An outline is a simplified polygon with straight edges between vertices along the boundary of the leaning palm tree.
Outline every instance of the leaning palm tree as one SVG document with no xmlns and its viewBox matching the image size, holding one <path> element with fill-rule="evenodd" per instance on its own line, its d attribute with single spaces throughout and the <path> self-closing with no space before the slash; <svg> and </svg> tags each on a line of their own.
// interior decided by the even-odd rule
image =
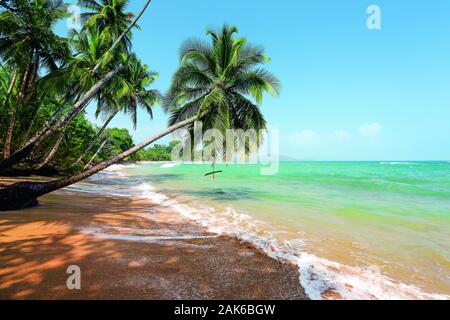
<svg viewBox="0 0 450 320">
<path fill-rule="evenodd" d="M 61 93 L 69 97 L 67 103 L 72 106 L 65 114 L 58 118 L 51 117 L 42 127 L 27 143 L 8 158 L 0 162 L 0 172 L 8 168 L 22 160 L 44 141 L 55 133 L 64 125 L 72 120 L 77 115 L 81 113 L 88 104 L 112 78 L 125 70 L 125 65 L 131 58 L 125 53 L 116 55 L 102 61 L 115 67 L 108 72 L 106 64 L 93 76 L 92 71 L 107 49 L 101 42 L 95 32 L 90 32 L 92 33 L 79 35 L 79 39 L 73 41 L 76 53 L 69 63 L 52 74 L 47 85 L 51 87 L 53 82 L 58 87 L 58 82 L 66 85 L 61 88 Z M 66 103 L 64 103 L 57 113 L 61 114 L 66 107 Z M 76 102 L 71 101 L 77 97 Z"/>
<path fill-rule="evenodd" d="M 234 38 L 233 34 L 237 32 L 237 28 L 224 26 L 221 33 L 208 32 L 212 39 L 212 44 L 208 44 L 195 40 L 190 40 L 186 42 L 181 51 L 181 66 L 173 78 L 172 86 L 165 100 L 164 107 L 172 113 L 169 127 L 116 156 L 95 165 L 71 177 L 59 179 L 54 181 L 41 183 L 29 182 L 20 182 L 0 190 L 0 210 L 18 209 L 38 204 L 36 198 L 48 193 L 80 181 L 120 161 L 165 136 L 181 128 L 189 127 L 197 120 L 205 121 L 208 126 L 217 125 L 219 129 L 228 128 L 248 128 L 259 129 L 265 127 L 265 121 L 257 104 L 261 102 L 264 91 L 277 95 L 279 88 L 279 81 L 267 71 L 255 67 L 268 61 L 262 48 L 249 46 L 244 38 Z"/>
<path fill-rule="evenodd" d="M 43 66 L 51 70 L 56 70 L 58 62 L 67 58 L 70 52 L 67 44 L 64 38 L 58 36 L 53 32 L 53 28 L 56 23 L 67 15 L 66 6 L 62 1 L 50 0 L 44 0 L 28 1 L 20 0 L 14 2 L 14 9 L 10 9 L 0 13 L 0 57 L 10 65 L 14 66 L 21 79 L 18 93 L 15 104 L 12 109 L 7 133 L 4 145 L 4 158 L 8 158 L 11 153 L 11 145 L 18 109 L 30 96 L 37 78 L 37 71 Z M 11 86 L 16 80 L 15 76 L 11 81 Z"/>
<path fill-rule="evenodd" d="M 152 107 L 161 100 L 161 95 L 158 90 L 148 88 L 158 77 L 158 73 L 148 70 L 148 65 L 144 65 L 134 56 L 133 56 L 124 75 L 111 83 L 98 96 L 98 106 L 96 115 L 102 114 L 106 120 L 103 125 L 98 131 L 96 136 L 86 148 L 85 151 L 70 167 L 74 167 L 82 161 L 91 149 L 97 142 L 108 125 L 117 114 L 122 111 L 126 114 L 130 115 L 134 129 L 137 125 L 137 110 L 139 106 L 146 111 L 152 120 L 153 116 Z"/>
<path fill-rule="evenodd" d="M 116 74 L 124 69 L 124 65 L 119 65 L 106 74 L 82 96 L 78 98 L 76 103 L 74 103 L 70 111 L 71 115 L 67 117 L 62 117 L 59 122 L 53 123 L 53 116 L 50 125 L 47 123 L 44 130 L 40 130 L 39 134 L 35 136 L 20 149 L 9 157 L 0 162 L 0 173 L 10 168 L 24 159 L 43 141 L 53 134 L 55 132 L 64 124 L 72 119 L 74 114 L 78 114 L 82 109 L 92 98 L 98 91 L 105 84 Z M 124 38 L 136 24 L 146 10 L 152 0 L 147 0 L 144 4 L 141 10 L 122 33 L 111 46 L 104 55 L 108 57 L 100 59 L 92 70 L 92 74 L 95 75 L 104 63 L 113 53 L 116 54 L 115 49 L 121 43 Z M 15 9 L 10 9 L 9 4 L 1 3 L 0 4 L 8 10 L 15 11 Z M 58 109 L 63 111 L 63 108 Z M 71 101 L 67 102 L 70 104 Z"/>
</svg>

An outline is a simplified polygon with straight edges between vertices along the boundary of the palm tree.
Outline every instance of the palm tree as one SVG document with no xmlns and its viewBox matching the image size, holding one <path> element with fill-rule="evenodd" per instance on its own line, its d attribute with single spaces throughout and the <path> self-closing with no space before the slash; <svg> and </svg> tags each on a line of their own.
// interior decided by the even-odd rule
<svg viewBox="0 0 450 320">
<path fill-rule="evenodd" d="M 158 90 L 148 88 L 158 77 L 158 73 L 148 70 L 148 66 L 142 63 L 135 55 L 132 55 L 125 72 L 123 76 L 119 78 L 117 82 L 112 85 L 112 89 L 118 93 L 118 104 L 123 106 L 123 111 L 131 116 L 133 127 L 136 128 L 137 122 L 137 110 L 139 106 L 148 113 L 151 119 L 153 115 L 152 109 L 155 104 L 159 102 L 162 96 Z"/>
<path fill-rule="evenodd" d="M 126 24 L 129 19 L 130 13 L 124 13 L 123 10 L 128 1 L 121 1 L 119 5 L 115 4 L 102 6 L 95 1 L 79 1 L 80 4 L 89 9 L 97 9 L 99 12 L 87 12 L 82 14 L 83 19 L 87 21 L 80 33 L 74 30 L 69 33 L 70 42 L 75 52 L 73 57 L 66 65 L 47 77 L 44 82 L 44 91 L 57 91 L 65 95 L 67 103 L 59 108 L 53 117 L 48 120 L 38 132 L 32 138 L 28 140 L 27 144 L 31 143 L 48 130 L 74 98 L 82 92 L 86 92 L 95 82 L 94 73 L 94 68 L 107 64 L 112 62 L 113 56 L 109 55 L 105 55 L 111 46 L 111 41 L 112 33 L 106 31 L 123 32 L 126 28 Z"/>
<path fill-rule="evenodd" d="M 67 16 L 67 5 L 60 0 L 38 0 L 32 1 L 18 0 L 14 2 L 14 9 L 10 9 L 0 13 L 0 55 L 4 61 L 11 65 L 25 69 L 27 66 L 34 74 L 34 78 L 38 68 L 42 66 L 50 70 L 56 70 L 59 63 L 64 61 L 70 56 L 70 51 L 66 39 L 55 34 L 53 30 L 56 23 Z"/>
<path fill-rule="evenodd" d="M 237 28 L 224 25 L 219 35 L 213 31 L 206 32 L 213 39 L 211 44 L 198 39 L 188 39 L 181 48 L 181 66 L 173 77 L 171 86 L 163 102 L 164 109 L 171 112 L 170 125 L 193 116 L 208 112 L 203 119 L 203 130 L 214 128 L 223 132 L 227 129 L 254 129 L 258 131 L 266 128 L 266 122 L 258 105 L 262 103 L 263 92 L 267 92 L 273 95 L 278 95 L 280 85 L 278 79 L 266 70 L 256 67 L 270 60 L 264 55 L 264 48 L 252 46 L 243 38 L 234 38 L 233 34 L 237 32 Z"/>
<path fill-rule="evenodd" d="M 79 33 L 73 29 L 70 33 L 70 44 L 74 51 L 72 58 L 63 66 L 43 79 L 42 90 L 45 94 L 56 95 L 62 95 L 65 99 L 66 103 L 61 104 L 53 116 L 44 123 L 40 130 L 37 131 L 33 137 L 29 139 L 26 145 L 30 144 L 44 134 L 51 128 L 64 112 L 76 97 L 80 98 L 82 94 L 87 92 L 98 80 L 99 74 L 94 78 L 93 69 L 99 60 L 102 59 L 103 55 L 108 49 L 108 45 L 101 41 L 98 31 L 93 29 L 88 33 Z M 102 61 L 104 64 L 109 63 L 115 64 L 111 59 Z M 72 118 L 68 118 L 68 121 L 81 112 L 81 109 L 76 112 Z"/>
<path fill-rule="evenodd" d="M 123 65 L 120 65 L 112 70 L 103 77 L 103 79 L 98 81 L 85 95 L 78 99 L 77 103 L 74 104 L 70 112 L 72 114 L 67 117 L 62 117 L 59 121 L 54 123 L 54 116 L 44 126 L 45 129 L 39 131 L 37 135 L 36 135 L 18 151 L 13 154 L 1 162 L 0 163 L 0 173 L 18 163 L 33 151 L 35 147 L 48 137 L 52 135 L 64 123 L 73 119 L 74 114 L 78 114 L 82 109 L 90 100 L 94 94 L 96 94 L 99 89 L 111 79 L 113 75 L 124 69 Z M 147 0 L 139 13 L 129 25 L 127 29 L 119 36 L 104 55 L 109 56 L 113 53 L 116 47 L 120 44 L 122 40 L 135 25 L 147 8 L 151 1 L 152 0 Z M 102 58 L 97 63 L 93 69 L 91 74 L 95 75 L 101 66 L 106 64 L 103 62 L 109 58 Z M 60 110 L 64 110 L 64 106 L 58 110 Z M 7 5 L 9 11 L 9 5 Z"/>
<path fill-rule="evenodd" d="M 14 129 L 16 122 L 18 108 L 22 103 L 26 93 L 25 92 L 27 85 L 28 80 L 30 76 L 29 75 L 29 70 L 27 69 L 23 74 L 23 78 L 21 82 L 20 87 L 16 101 L 15 106 L 13 106 L 7 131 L 4 143 L 3 150 L 3 156 L 6 160 L 11 154 L 11 147 Z"/>
<path fill-rule="evenodd" d="M 81 18 L 84 23 L 82 32 L 88 32 L 91 30 L 95 30 L 100 31 L 100 38 L 102 42 L 107 43 L 109 48 L 119 36 L 127 30 L 128 26 L 132 21 L 133 13 L 129 12 L 124 12 L 128 4 L 128 0 L 103 0 L 99 1 L 91 0 L 78 0 L 79 5 L 91 11 L 81 13 Z M 124 38 L 124 43 L 127 49 L 131 49 L 131 32 L 126 32 Z"/>
<path fill-rule="evenodd" d="M 0 163 L 0 172 L 12 166 L 24 158 L 45 140 L 54 134 L 57 130 L 70 121 L 83 110 L 86 106 L 114 76 L 125 69 L 125 64 L 131 59 L 125 54 L 123 54 L 112 57 L 108 62 L 117 67 L 108 72 L 103 68 L 93 77 L 92 70 L 107 48 L 102 44 L 94 32 L 87 35 L 73 34 L 73 44 L 76 51 L 75 55 L 68 64 L 53 73 L 48 80 L 47 86 L 57 85 L 57 83 L 66 85 L 60 89 L 63 94 L 70 97 L 68 101 L 70 105 L 74 96 L 79 96 L 78 100 L 73 105 L 65 114 L 58 119 L 50 118 L 36 134 L 21 148 L 9 157 Z M 66 106 L 64 105 L 59 109 L 58 113 L 62 113 Z"/>
<path fill-rule="evenodd" d="M 14 2 L 14 8 L 0 13 L 0 57 L 7 63 L 15 68 L 17 73 L 21 75 L 20 88 L 11 115 L 8 129 L 4 145 L 4 157 L 8 158 L 10 155 L 11 144 L 17 116 L 17 110 L 30 95 L 33 89 L 38 70 L 42 67 L 52 70 L 57 69 L 57 63 L 63 61 L 69 56 L 70 52 L 67 43 L 65 39 L 54 34 L 53 30 L 54 24 L 67 15 L 66 8 L 62 1 L 47 0 L 25 1 L 21 0 Z M 16 80 L 14 77 L 11 82 L 12 87 Z"/>
<path fill-rule="evenodd" d="M 146 0 L 146 1 L 138 14 L 131 22 L 128 26 L 119 36 L 114 42 L 110 48 L 107 53 L 112 54 L 117 46 L 118 46 L 125 37 L 125 40 L 127 36 L 131 29 L 133 28 L 144 13 L 151 2 L 151 0 Z M 100 67 L 102 65 L 101 64 L 100 60 L 93 70 L 94 75 Z"/>
<path fill-rule="evenodd" d="M 136 128 L 137 122 L 137 110 L 139 106 L 148 113 L 151 119 L 153 118 L 152 107 L 160 101 L 161 95 L 158 90 L 150 89 L 146 88 L 150 85 L 158 78 L 157 72 L 149 71 L 147 65 L 143 65 L 133 54 L 126 71 L 123 76 L 112 82 L 100 93 L 97 99 L 98 100 L 97 117 L 101 112 L 106 119 L 104 125 L 99 129 L 95 138 L 88 146 L 85 151 L 70 167 L 74 167 L 80 163 L 95 144 L 114 117 L 121 111 L 131 116 L 133 127 Z"/>
<path fill-rule="evenodd" d="M 72 108 L 44 133 L 26 145 L 6 159 L 0 162 L 0 173 L 18 163 L 28 155 L 39 145 L 45 140 L 52 135 L 61 127 L 68 122 L 70 122 L 76 115 L 80 113 L 89 102 L 106 83 L 117 74 L 126 68 L 123 64 L 120 64 L 95 83 L 95 85 L 79 98 Z"/>
<path fill-rule="evenodd" d="M 36 205 L 38 197 L 80 181 L 122 160 L 130 155 L 178 129 L 191 126 L 196 120 L 206 120 L 206 124 L 219 124 L 221 129 L 224 125 L 239 128 L 246 128 L 254 125 L 254 129 L 265 128 L 265 122 L 257 106 L 249 99 L 253 98 L 261 103 L 264 91 L 275 94 L 279 91 L 279 84 L 276 78 L 265 70 L 254 68 L 259 64 L 268 61 L 261 48 L 249 46 L 243 38 L 236 39 L 232 37 L 237 28 L 224 26 L 221 33 L 208 32 L 212 39 L 212 45 L 190 40 L 182 48 L 181 66 L 174 76 L 172 86 L 165 100 L 165 106 L 167 110 L 172 110 L 171 125 L 167 128 L 120 154 L 97 164 L 71 177 L 41 183 L 29 182 L 16 183 L 4 189 L 0 189 L 0 210 L 18 209 Z"/>
</svg>

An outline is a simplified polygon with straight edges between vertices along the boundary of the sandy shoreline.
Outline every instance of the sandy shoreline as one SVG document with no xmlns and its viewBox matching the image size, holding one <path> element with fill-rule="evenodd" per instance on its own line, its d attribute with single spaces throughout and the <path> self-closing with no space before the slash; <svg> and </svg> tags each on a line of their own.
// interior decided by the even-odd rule
<svg viewBox="0 0 450 320">
<path fill-rule="evenodd" d="M 214 235 L 166 208 L 157 206 L 146 200 L 134 200 L 123 197 L 99 197 L 92 194 L 62 190 L 40 198 L 40 207 L 20 211 L 0 212 L 0 299 L 305 299 L 304 289 L 300 286 L 297 266 L 279 262 L 269 257 L 252 246 L 232 238 Z M 67 275 L 66 270 L 69 265 L 78 265 L 81 269 L 81 290 L 69 290 L 66 285 Z"/>
</svg>

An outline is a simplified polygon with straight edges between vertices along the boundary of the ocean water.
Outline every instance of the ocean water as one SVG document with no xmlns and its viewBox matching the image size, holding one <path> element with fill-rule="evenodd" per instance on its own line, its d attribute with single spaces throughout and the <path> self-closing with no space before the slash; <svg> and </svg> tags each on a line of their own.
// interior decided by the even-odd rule
<svg viewBox="0 0 450 320">
<path fill-rule="evenodd" d="M 214 170 L 223 170 L 220 174 L 204 177 L 205 173 L 212 171 L 210 165 L 191 164 L 149 163 L 126 166 L 114 166 L 105 172 L 94 176 L 81 186 L 85 191 L 99 191 L 131 196 L 146 197 L 162 205 L 171 207 L 182 215 L 193 219 L 213 232 L 235 236 L 254 243 L 269 255 L 279 259 L 285 259 L 298 265 L 300 273 L 299 280 L 312 299 L 340 298 L 351 299 L 448 299 L 450 295 L 450 162 L 281 162 L 278 174 L 271 176 L 261 176 L 259 165 L 216 165 Z"/>
</svg>

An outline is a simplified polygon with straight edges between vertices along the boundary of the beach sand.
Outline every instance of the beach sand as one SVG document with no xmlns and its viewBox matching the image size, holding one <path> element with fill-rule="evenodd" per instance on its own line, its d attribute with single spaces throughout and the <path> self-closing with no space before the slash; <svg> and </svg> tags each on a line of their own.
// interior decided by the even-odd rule
<svg viewBox="0 0 450 320">
<path fill-rule="evenodd" d="M 39 207 L 20 211 L 0 212 L 0 299 L 307 299 L 300 284 L 297 266 L 272 259 L 251 245 L 232 238 L 209 233 L 201 227 L 163 206 L 157 206 L 145 199 L 139 200 L 122 197 L 102 197 L 86 193 L 61 190 L 41 198 Z M 68 290 L 66 283 L 69 276 L 66 272 L 69 265 L 78 265 L 81 270 L 81 290 Z M 9 182 L 4 180 L 0 184 Z"/>
</svg>

